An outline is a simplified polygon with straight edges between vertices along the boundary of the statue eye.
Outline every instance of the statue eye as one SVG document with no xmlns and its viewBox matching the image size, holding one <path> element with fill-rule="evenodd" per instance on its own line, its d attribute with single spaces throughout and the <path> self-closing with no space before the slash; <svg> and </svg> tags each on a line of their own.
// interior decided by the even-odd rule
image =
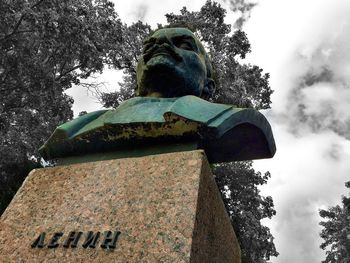
<svg viewBox="0 0 350 263">
<path fill-rule="evenodd" d="M 191 44 L 187 42 L 183 42 L 181 43 L 180 43 L 178 47 L 182 49 L 193 51 L 194 51 L 194 50 Z"/>
<path fill-rule="evenodd" d="M 143 48 L 142 52 L 144 53 L 151 49 L 154 45 L 155 44 L 155 40 L 154 38 L 150 38 L 150 39 L 145 40 L 143 44 Z"/>
<path fill-rule="evenodd" d="M 153 43 L 147 43 L 149 44 L 145 44 L 143 47 L 143 53 L 147 52 L 149 50 L 153 47 Z"/>
<path fill-rule="evenodd" d="M 195 50 L 192 44 L 188 41 L 187 41 L 181 40 L 183 41 L 175 41 L 175 43 L 174 43 L 177 48 L 183 49 L 191 51 L 194 51 Z"/>
</svg>

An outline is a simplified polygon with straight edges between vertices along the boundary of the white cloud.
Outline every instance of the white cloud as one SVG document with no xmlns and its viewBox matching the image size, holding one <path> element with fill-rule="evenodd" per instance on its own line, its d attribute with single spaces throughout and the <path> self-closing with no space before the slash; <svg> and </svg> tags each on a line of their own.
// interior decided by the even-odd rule
<svg viewBox="0 0 350 263">
<path fill-rule="evenodd" d="M 272 174 L 272 178 L 267 186 L 262 189 L 264 194 L 272 195 L 278 215 L 271 221 L 265 221 L 271 227 L 280 256 L 271 262 L 278 263 L 286 263 L 297 262 L 301 263 L 320 262 L 324 257 L 324 253 L 319 247 L 322 241 L 319 236 L 320 231 L 318 210 L 339 203 L 341 195 L 346 193 L 344 182 L 349 181 L 350 168 L 348 164 L 350 157 L 350 77 L 350 53 L 347 49 L 350 45 L 350 3 L 345 1 L 317 0 L 308 1 L 294 0 L 263 1 L 252 13 L 252 17 L 245 28 L 252 43 L 252 54 L 249 59 L 271 74 L 271 85 L 275 92 L 272 97 L 272 109 L 269 115 L 275 136 L 277 147 L 277 155 L 271 160 L 255 161 L 255 167 L 264 171 L 269 170 Z"/>
<path fill-rule="evenodd" d="M 271 195 L 274 199 L 277 215 L 271 220 L 264 222 L 271 228 L 280 256 L 272 261 L 284 263 L 297 262 L 304 263 L 319 262 L 324 253 L 318 248 L 322 241 L 318 235 L 321 229 L 318 225 L 321 219 L 318 215 L 318 210 L 340 202 L 340 195 L 347 193 L 343 183 L 349 179 L 350 169 L 348 162 L 350 158 L 350 141 L 344 141 L 344 138 L 330 131 L 316 134 L 311 132 L 306 133 L 299 137 L 291 134 L 284 125 L 276 125 L 274 129 L 278 150 L 276 156 L 270 160 L 255 161 L 255 168 L 264 171 L 269 170 L 272 174 L 270 181 L 262 190 L 263 195 Z"/>
<path fill-rule="evenodd" d="M 115 8 L 123 22 L 127 23 L 128 25 L 141 19 L 142 21 L 147 23 L 156 28 L 157 23 L 166 23 L 166 19 L 164 15 L 167 13 L 178 13 L 182 7 L 186 6 L 189 11 L 199 10 L 201 6 L 205 3 L 205 0 L 194 0 L 190 1 L 186 0 L 179 0 L 175 1 L 171 0 L 162 0 L 161 2 L 158 0 L 132 0 L 134 1 L 126 0 L 112 0 L 115 4 Z"/>
<path fill-rule="evenodd" d="M 327 127 L 331 126 L 335 120 L 344 123 L 350 120 L 350 113 L 349 109 L 350 103 L 350 87 L 345 85 L 341 83 L 330 83 L 321 82 L 314 85 L 304 88 L 301 92 L 302 97 L 305 103 L 305 114 L 309 116 L 315 116 L 318 118 L 322 118 L 322 124 Z"/>
</svg>

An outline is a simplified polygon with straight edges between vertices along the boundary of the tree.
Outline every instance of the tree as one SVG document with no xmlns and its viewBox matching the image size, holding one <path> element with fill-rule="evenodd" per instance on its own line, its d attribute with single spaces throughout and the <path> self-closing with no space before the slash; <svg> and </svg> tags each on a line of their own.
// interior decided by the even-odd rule
<svg viewBox="0 0 350 263">
<path fill-rule="evenodd" d="M 0 214 L 7 205 L 29 171 L 40 164 L 40 159 L 37 150 L 58 125 L 72 118 L 71 106 L 73 102 L 72 98 L 64 94 L 65 90 L 79 83 L 81 78 L 86 78 L 96 72 L 101 72 L 105 64 L 112 65 L 112 61 L 118 58 L 117 48 L 121 42 L 121 32 L 122 26 L 115 11 L 112 3 L 106 0 L 69 0 L 65 1 L 53 0 L 48 1 L 42 0 L 0 0 L 0 149 L 0 184 L 3 188 L 0 192 Z"/>
<path fill-rule="evenodd" d="M 326 250 L 326 259 L 321 262 L 324 263 L 346 263 L 350 262 L 350 194 L 349 197 L 342 196 L 342 206 L 338 205 L 331 207 L 326 210 L 320 210 L 319 212 L 320 216 L 326 221 L 321 221 L 320 224 L 323 228 L 320 235 L 324 240 L 320 247 L 324 250 Z M 350 188 L 350 181 L 344 184 L 348 188 Z"/>
<path fill-rule="evenodd" d="M 269 74 L 262 74 L 262 70 L 258 66 L 254 66 L 247 64 L 239 64 L 238 58 L 243 59 L 250 50 L 250 45 L 245 33 L 240 30 L 235 30 L 231 36 L 231 26 L 223 22 L 226 12 L 218 3 L 207 1 L 199 12 L 190 12 L 185 8 L 182 9 L 180 15 L 170 14 L 165 15 L 169 24 L 186 24 L 193 30 L 202 42 L 206 43 L 212 61 L 216 83 L 216 90 L 214 96 L 210 99 L 215 102 L 222 103 L 233 104 L 239 107 L 253 107 L 257 109 L 265 109 L 270 108 L 270 96 L 272 92 L 268 82 Z"/>
<path fill-rule="evenodd" d="M 248 64 L 240 64 L 237 58 L 244 59 L 247 53 L 250 52 L 250 45 L 245 33 L 240 30 L 235 30 L 231 36 L 231 26 L 224 23 L 224 19 L 226 11 L 218 4 L 214 2 L 208 1 L 199 12 L 189 12 L 184 6 L 179 16 L 172 13 L 166 15 L 168 24 L 185 25 L 193 31 L 201 41 L 205 43 L 211 57 L 213 66 L 216 83 L 216 90 L 214 96 L 210 99 L 215 102 L 222 103 L 233 104 L 239 107 L 253 107 L 257 109 L 265 109 L 270 108 L 270 97 L 273 91 L 271 89 L 268 82 L 269 74 L 263 74 L 263 70 L 257 66 Z M 105 107 L 117 107 L 123 99 L 129 98 L 135 94 L 136 82 L 135 66 L 141 53 L 142 47 L 142 39 L 149 35 L 151 31 L 150 27 L 139 21 L 129 27 L 125 28 L 124 34 L 132 38 L 126 43 L 126 47 L 121 50 L 125 51 L 119 56 L 125 56 L 122 63 L 125 75 L 119 92 L 109 93 L 102 93 L 101 100 Z M 134 43 L 131 48 L 129 43 Z M 159 29 L 163 25 L 158 25 Z"/>
<path fill-rule="evenodd" d="M 232 221 L 233 226 L 241 247 L 242 253 L 242 262 L 247 262 L 262 263 L 270 259 L 271 256 L 277 256 L 278 254 L 273 242 L 273 237 L 268 227 L 261 225 L 260 220 L 266 218 L 270 218 L 276 214 L 274 207 L 272 197 L 264 197 L 259 194 L 258 186 L 266 184 L 271 173 L 267 172 L 263 175 L 259 172 L 255 171 L 252 166 L 252 161 L 246 161 L 244 162 L 234 162 L 215 166 L 213 171 L 216 176 L 216 181 L 220 190 L 221 190 L 224 203 Z"/>
<path fill-rule="evenodd" d="M 239 29 L 232 32 L 230 25 L 224 23 L 225 11 L 219 4 L 208 0 L 199 12 L 190 12 L 184 7 L 178 15 L 172 13 L 166 15 L 168 25 L 183 25 L 191 29 L 205 45 L 211 57 L 217 86 L 216 91 L 210 100 L 214 102 L 234 104 L 240 107 L 253 107 L 257 109 L 265 109 L 270 108 L 270 96 L 272 92 L 268 82 L 269 74 L 263 74 L 263 70 L 254 65 L 241 64 L 238 60 L 243 59 L 250 50 L 250 45 L 245 33 Z M 237 162 L 213 166 L 213 170 L 225 204 L 231 218 L 242 248 L 242 263 L 254 263 L 267 262 L 271 256 L 278 256 L 277 252 L 273 242 L 273 238 L 268 228 L 261 225 L 260 219 L 271 218 L 275 213 L 272 197 L 262 197 L 257 187 L 266 183 L 269 177 L 269 173 L 263 175 L 252 168 L 252 162 Z M 143 39 L 150 34 L 151 30 L 149 26 L 138 22 L 124 29 L 131 38 L 126 44 L 125 53 L 125 59 L 128 63 L 123 62 L 125 76 L 121 85 L 121 90 L 113 93 L 102 93 L 100 99 L 105 107 L 117 107 L 123 100 L 134 96 L 136 84 L 135 66 L 141 53 Z M 159 29 L 164 25 L 158 25 Z"/>
<path fill-rule="evenodd" d="M 102 103 L 104 107 L 108 108 L 111 107 L 116 108 L 121 102 L 134 96 L 135 96 L 136 78 L 136 67 L 138 60 L 138 58 L 141 54 L 142 47 L 144 39 L 150 34 L 151 30 L 150 26 L 139 21 L 140 22 L 134 23 L 129 27 L 124 24 L 123 31 L 123 44 L 113 62 L 117 68 L 122 69 L 124 74 L 123 78 L 123 82 L 118 83 L 120 87 L 119 91 L 110 93 L 105 93 L 101 92 L 99 99 Z"/>
</svg>

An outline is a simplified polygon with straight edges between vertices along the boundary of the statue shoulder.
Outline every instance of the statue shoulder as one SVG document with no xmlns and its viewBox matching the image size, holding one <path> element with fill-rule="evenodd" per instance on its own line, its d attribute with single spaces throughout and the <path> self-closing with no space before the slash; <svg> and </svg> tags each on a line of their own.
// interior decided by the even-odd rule
<svg viewBox="0 0 350 263">
<path fill-rule="evenodd" d="M 262 114 L 253 109 L 243 108 L 238 108 L 232 105 L 218 104 L 209 102 L 194 96 L 189 95 L 184 97 L 170 98 L 137 97 L 128 100 L 121 104 L 117 109 L 96 111 L 82 116 L 58 127 L 47 141 L 39 150 L 43 157 L 49 157 L 53 158 L 92 152 L 96 151 L 121 150 L 134 142 L 155 144 L 159 142 L 186 141 L 190 140 L 197 141 L 205 151 L 210 161 L 215 162 L 272 157 L 275 151 L 275 146 L 270 125 Z"/>
<path fill-rule="evenodd" d="M 89 123 L 90 123 L 101 116 L 101 115 L 105 114 L 108 110 L 98 110 L 100 111 L 95 111 L 76 118 L 57 127 L 55 131 L 60 131 L 61 135 L 63 132 L 67 138 L 71 137 L 71 136 L 83 127 Z"/>
</svg>

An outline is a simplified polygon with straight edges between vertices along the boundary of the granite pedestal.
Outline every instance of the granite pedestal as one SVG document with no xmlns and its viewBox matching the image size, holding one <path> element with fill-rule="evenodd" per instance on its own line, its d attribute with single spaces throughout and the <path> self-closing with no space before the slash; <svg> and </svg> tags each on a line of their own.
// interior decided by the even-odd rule
<svg viewBox="0 0 350 263">
<path fill-rule="evenodd" d="M 115 262 L 147 262 L 236 263 L 240 262 L 240 249 L 204 153 L 200 150 L 154 155 L 137 158 L 130 158 L 93 162 L 39 169 L 32 171 L 0 219 L 0 262 Z"/>
</svg>

